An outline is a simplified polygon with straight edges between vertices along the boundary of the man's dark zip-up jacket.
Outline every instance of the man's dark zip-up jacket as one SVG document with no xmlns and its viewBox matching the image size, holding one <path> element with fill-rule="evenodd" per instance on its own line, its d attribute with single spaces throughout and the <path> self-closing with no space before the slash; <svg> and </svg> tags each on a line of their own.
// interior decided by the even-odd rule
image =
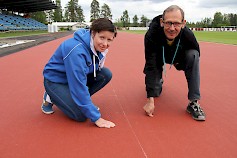
<svg viewBox="0 0 237 158">
<path fill-rule="evenodd" d="M 147 98 L 152 97 L 157 97 L 157 93 L 155 92 L 155 88 L 157 80 L 157 69 L 162 70 L 162 66 L 164 65 L 163 58 L 163 48 L 164 50 L 165 62 L 169 64 L 172 62 L 179 39 L 180 39 L 180 42 L 173 64 L 179 63 L 177 67 L 176 68 L 180 70 L 184 68 L 184 59 L 186 50 L 194 49 L 198 51 L 200 56 L 200 50 L 199 45 L 193 33 L 190 29 L 185 26 L 180 32 L 178 36 L 175 38 L 174 42 L 170 47 L 167 43 L 167 39 L 164 33 L 164 28 L 160 26 L 160 18 L 162 18 L 162 15 L 158 15 L 160 16 L 155 17 L 152 21 L 147 32 L 146 32 L 144 41 L 145 47 L 145 57 L 146 61 L 144 69 L 143 73 L 144 72 L 146 76 L 146 78 L 145 82 L 147 89 L 146 87 L 147 93 Z"/>
</svg>

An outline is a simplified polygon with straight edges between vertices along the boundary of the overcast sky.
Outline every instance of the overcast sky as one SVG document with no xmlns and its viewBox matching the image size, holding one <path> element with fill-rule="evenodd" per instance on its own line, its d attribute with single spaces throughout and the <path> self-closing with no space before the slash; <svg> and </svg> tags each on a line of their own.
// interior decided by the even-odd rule
<svg viewBox="0 0 237 158">
<path fill-rule="evenodd" d="M 132 18 L 136 15 L 138 16 L 139 20 L 142 15 L 146 16 L 149 20 L 156 16 L 162 13 L 164 9 L 171 5 L 175 4 L 180 6 L 184 10 L 185 14 L 185 19 L 189 22 L 195 22 L 200 21 L 206 17 L 213 19 L 216 12 L 221 12 L 222 14 L 227 13 L 232 13 L 237 14 L 237 0 L 98 0 L 100 7 L 105 3 L 110 7 L 112 14 L 113 21 L 115 21 L 121 17 L 123 13 L 123 11 L 127 10 L 132 23 Z M 90 20 L 90 5 L 93 0 L 79 0 L 79 5 L 83 8 L 83 13 L 87 22 Z M 63 7 L 67 4 L 69 0 L 60 0 Z"/>
</svg>

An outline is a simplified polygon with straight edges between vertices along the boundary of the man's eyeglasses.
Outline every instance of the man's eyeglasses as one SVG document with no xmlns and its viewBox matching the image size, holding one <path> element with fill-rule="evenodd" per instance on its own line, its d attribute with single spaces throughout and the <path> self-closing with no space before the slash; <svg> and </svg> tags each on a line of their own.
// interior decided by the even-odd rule
<svg viewBox="0 0 237 158">
<path fill-rule="evenodd" d="M 175 27 L 182 27 L 180 26 L 184 23 L 180 22 L 182 23 L 178 22 L 172 22 L 166 21 L 168 22 L 163 21 L 165 27 L 171 27 L 173 25 Z"/>
</svg>

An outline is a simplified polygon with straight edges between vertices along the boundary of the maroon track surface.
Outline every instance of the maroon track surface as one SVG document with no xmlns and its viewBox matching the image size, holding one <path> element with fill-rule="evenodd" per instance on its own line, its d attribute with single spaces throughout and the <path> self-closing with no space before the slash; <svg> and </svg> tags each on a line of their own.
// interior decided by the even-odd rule
<svg viewBox="0 0 237 158">
<path fill-rule="evenodd" d="M 143 35 L 131 34 L 120 32 L 111 47 L 105 65 L 113 71 L 113 79 L 104 89 L 92 97 L 95 104 L 99 106 L 103 117 L 116 123 L 116 127 L 111 129 L 99 129 L 89 121 L 82 123 L 75 122 L 66 117 L 55 107 L 55 113 L 51 115 L 46 115 L 41 112 L 42 95 L 44 90 L 42 72 L 44 66 L 58 45 L 69 36 L 46 43 L 0 58 L 0 84 L 1 90 L 0 111 L 1 115 L 0 122 L 0 158 L 26 158 L 30 157 L 39 158 L 60 158 L 154 158 L 237 158 L 237 152 L 237 70 L 236 66 L 237 52 L 237 46 L 201 42 L 201 91 L 202 97 L 201 104 L 207 115 L 207 119 L 204 123 L 195 121 L 185 112 L 188 101 L 186 80 L 182 71 L 177 71 L 173 68 L 167 71 L 167 75 L 165 79 L 163 92 L 160 98 L 156 100 L 156 109 L 154 118 L 147 117 L 142 108 L 146 101 L 143 70 L 144 62 L 144 56 Z"/>
</svg>

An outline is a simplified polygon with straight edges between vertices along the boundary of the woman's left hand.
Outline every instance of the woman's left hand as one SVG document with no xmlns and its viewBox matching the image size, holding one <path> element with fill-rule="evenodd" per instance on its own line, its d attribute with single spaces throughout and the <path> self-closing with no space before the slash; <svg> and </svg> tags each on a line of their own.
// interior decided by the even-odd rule
<svg viewBox="0 0 237 158">
<path fill-rule="evenodd" d="M 102 118 L 99 118 L 95 123 L 98 127 L 103 128 L 108 128 L 115 127 L 115 124 L 113 122 L 106 120 Z"/>
</svg>

